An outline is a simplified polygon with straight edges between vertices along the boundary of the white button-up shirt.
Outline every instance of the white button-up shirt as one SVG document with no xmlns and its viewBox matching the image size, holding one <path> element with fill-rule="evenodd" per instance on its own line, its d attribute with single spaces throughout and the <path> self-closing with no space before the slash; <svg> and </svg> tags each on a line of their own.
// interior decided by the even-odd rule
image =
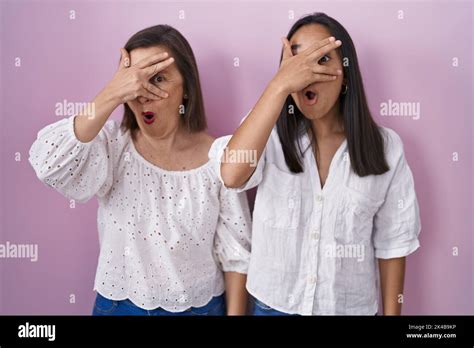
<svg viewBox="0 0 474 348">
<path fill-rule="evenodd" d="M 346 314 L 374 315 L 378 309 L 378 292 L 379 284 L 377 258 L 386 259 L 407 256 L 419 247 L 420 218 L 412 174 L 405 158 L 401 139 L 393 130 L 381 127 L 385 142 L 385 153 L 390 170 L 384 174 L 359 177 L 351 168 L 346 140 L 342 143 L 333 158 L 325 185 L 321 188 L 317 164 L 310 149 L 304 153 L 304 173 L 292 174 L 286 165 L 281 144 L 275 127 L 254 173 L 245 185 L 237 190 L 242 191 L 258 186 L 253 216 L 252 247 L 247 284 L 248 292 L 272 308 L 288 313 L 305 315 Z M 218 138 L 209 154 L 219 160 L 231 136 Z M 306 134 L 301 140 L 303 150 L 309 145 L 309 138 Z"/>
</svg>

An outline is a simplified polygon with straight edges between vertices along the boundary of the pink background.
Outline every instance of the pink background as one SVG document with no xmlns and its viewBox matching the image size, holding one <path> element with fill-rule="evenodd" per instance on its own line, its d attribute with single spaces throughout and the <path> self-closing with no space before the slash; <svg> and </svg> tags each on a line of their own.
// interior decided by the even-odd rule
<svg viewBox="0 0 474 348">
<path fill-rule="evenodd" d="M 28 151 L 40 128 L 59 119 L 55 114 L 55 104 L 65 99 L 71 102 L 89 102 L 112 76 L 117 66 L 120 48 L 133 33 L 150 25 L 171 24 L 186 36 L 194 50 L 199 65 L 211 135 L 218 136 L 231 133 L 248 110 L 252 107 L 277 68 L 280 51 L 280 40 L 299 16 L 320 10 L 336 18 L 347 28 L 356 45 L 371 108 L 377 121 L 396 130 L 403 139 L 408 160 L 414 174 L 422 219 L 421 248 L 408 258 L 404 314 L 473 314 L 472 134 L 472 101 L 473 11 L 471 2 L 387 2 L 381 1 L 359 2 L 278 2 L 258 1 L 206 2 L 14 1 L 1 1 L 1 100 L 0 243 L 39 244 L 39 259 L 36 263 L 26 259 L 0 259 L 0 314 L 91 314 L 95 294 L 92 290 L 98 254 L 95 200 L 69 209 L 69 201 L 38 181 L 28 162 Z M 379 115 L 379 104 L 388 100 L 421 103 L 421 117 L 418 121 L 405 117 L 383 117 Z M 452 57 L 459 57 L 459 67 L 452 67 Z M 459 162 L 452 162 L 452 152 L 459 152 Z M 452 247 L 459 247 L 459 256 L 452 256 Z M 69 10 L 75 10 L 76 20 L 69 19 Z M 15 57 L 21 57 L 21 67 L 15 67 Z M 240 57 L 240 67 L 234 67 L 234 57 Z M 404 11 L 404 20 L 397 19 L 399 9 Z M 180 9 L 185 11 L 185 20 L 178 18 Z M 289 10 L 295 11 L 295 19 L 289 19 Z M 15 152 L 21 153 L 21 161 L 15 161 Z M 113 117 L 120 120 L 121 110 L 117 110 Z M 77 301 L 71 304 L 69 300 L 72 293 Z"/>
</svg>

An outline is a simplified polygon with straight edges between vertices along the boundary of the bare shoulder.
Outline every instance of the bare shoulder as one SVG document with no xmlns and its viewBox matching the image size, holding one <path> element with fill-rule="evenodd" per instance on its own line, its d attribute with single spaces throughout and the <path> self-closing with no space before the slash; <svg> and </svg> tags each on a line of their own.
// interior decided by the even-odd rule
<svg viewBox="0 0 474 348">
<path fill-rule="evenodd" d="M 208 134 L 204 132 L 200 132 L 196 133 L 190 134 L 187 140 L 187 146 L 188 151 L 185 151 L 191 156 L 190 161 L 196 164 L 196 162 L 201 165 L 209 160 L 208 155 L 210 149 L 215 139 L 215 138 Z"/>
<path fill-rule="evenodd" d="M 195 133 L 192 139 L 193 146 L 201 152 L 201 151 L 207 155 L 215 139 L 215 138 L 208 134 L 204 132 L 198 132 L 200 133 Z"/>
<path fill-rule="evenodd" d="M 215 140 L 216 139 L 212 136 L 208 134 L 203 132 L 202 135 L 202 143 L 204 147 L 205 147 L 208 152 L 211 147 L 212 145 Z"/>
</svg>

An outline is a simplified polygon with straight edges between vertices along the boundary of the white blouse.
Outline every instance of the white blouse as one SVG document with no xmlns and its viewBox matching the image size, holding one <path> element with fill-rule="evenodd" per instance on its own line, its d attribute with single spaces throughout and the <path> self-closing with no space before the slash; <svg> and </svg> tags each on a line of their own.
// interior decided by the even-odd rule
<svg viewBox="0 0 474 348">
<path fill-rule="evenodd" d="M 280 140 L 275 127 L 255 171 L 247 183 L 236 191 L 240 192 L 258 186 L 253 218 L 252 251 L 248 273 L 247 288 L 251 294 L 270 307 L 287 313 L 307 315 L 343 314 L 374 315 L 378 309 L 378 292 L 379 282 L 376 258 L 386 259 L 407 256 L 419 247 L 420 218 L 412 174 L 405 158 L 401 139 L 392 129 L 382 128 L 385 141 L 385 151 L 390 170 L 382 175 L 359 177 L 351 169 L 346 140 L 342 143 L 333 158 L 325 185 L 321 188 L 317 165 L 310 148 L 304 155 L 304 173 L 292 174 L 286 165 Z M 211 158 L 219 160 L 231 136 L 216 139 L 210 153 Z M 310 142 L 306 134 L 302 139 L 302 148 L 306 149 Z"/>
<path fill-rule="evenodd" d="M 31 148 L 29 160 L 40 180 L 54 188 L 68 198 L 83 202 L 96 195 L 99 201 L 98 224 L 100 251 L 94 289 L 107 298 L 115 300 L 129 299 L 138 306 L 148 310 L 160 307 L 168 311 L 177 312 L 207 304 L 213 296 L 218 296 L 224 292 L 223 270 L 247 273 L 250 248 L 250 214 L 245 193 L 238 193 L 225 190 L 218 179 L 217 171 L 219 163 L 212 160 L 195 169 L 183 171 L 168 171 L 151 164 L 138 153 L 131 139 L 129 131 L 123 133 L 116 121 L 108 121 L 95 139 L 88 143 L 83 143 L 76 138 L 74 131 L 74 116 L 59 121 L 42 129 Z"/>
</svg>

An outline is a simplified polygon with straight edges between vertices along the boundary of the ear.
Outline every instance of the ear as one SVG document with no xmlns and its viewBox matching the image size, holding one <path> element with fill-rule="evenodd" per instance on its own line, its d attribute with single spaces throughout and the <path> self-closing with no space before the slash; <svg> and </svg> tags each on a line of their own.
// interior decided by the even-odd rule
<svg viewBox="0 0 474 348">
<path fill-rule="evenodd" d="M 124 69 L 130 67 L 130 57 L 128 51 L 124 48 L 120 48 L 121 56 L 119 69 Z"/>
</svg>

